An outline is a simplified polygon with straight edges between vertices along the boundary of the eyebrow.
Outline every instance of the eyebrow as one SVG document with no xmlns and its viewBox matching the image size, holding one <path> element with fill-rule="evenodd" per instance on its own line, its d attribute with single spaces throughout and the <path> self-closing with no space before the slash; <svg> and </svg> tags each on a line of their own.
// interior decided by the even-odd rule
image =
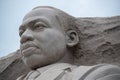
<svg viewBox="0 0 120 80">
<path fill-rule="evenodd" d="M 27 27 L 26 25 L 33 24 L 34 24 L 40 21 L 45 23 L 45 24 L 49 25 L 49 23 L 46 19 L 40 18 L 35 19 L 37 18 L 33 19 L 31 19 L 26 22 L 22 23 L 22 25 L 20 25 L 19 30 Z"/>
</svg>

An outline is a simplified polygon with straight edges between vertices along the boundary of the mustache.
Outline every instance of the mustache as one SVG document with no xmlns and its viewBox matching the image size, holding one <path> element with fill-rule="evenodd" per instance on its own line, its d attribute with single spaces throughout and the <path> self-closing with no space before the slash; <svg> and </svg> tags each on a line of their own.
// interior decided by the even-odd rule
<svg viewBox="0 0 120 80">
<path fill-rule="evenodd" d="M 26 49 L 30 47 L 34 47 L 39 48 L 35 43 L 31 42 L 27 42 L 25 43 L 24 43 L 20 45 L 20 49 L 22 50 Z"/>
</svg>

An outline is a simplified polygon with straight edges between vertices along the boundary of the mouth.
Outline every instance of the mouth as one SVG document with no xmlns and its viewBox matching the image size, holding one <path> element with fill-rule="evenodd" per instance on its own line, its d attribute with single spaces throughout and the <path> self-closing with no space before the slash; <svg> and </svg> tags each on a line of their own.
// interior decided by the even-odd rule
<svg viewBox="0 0 120 80">
<path fill-rule="evenodd" d="M 25 50 L 32 47 L 38 48 L 35 44 L 31 43 L 25 43 L 20 46 L 21 50 Z"/>
<path fill-rule="evenodd" d="M 27 48 L 23 50 L 22 51 L 22 55 L 25 57 L 27 57 L 33 54 L 35 54 L 36 49 L 37 51 L 36 47 L 31 47 Z"/>
<path fill-rule="evenodd" d="M 34 51 L 38 49 L 38 47 L 32 44 L 23 44 L 19 47 L 21 48 L 22 55 L 25 57 L 29 56 L 34 53 Z"/>
</svg>

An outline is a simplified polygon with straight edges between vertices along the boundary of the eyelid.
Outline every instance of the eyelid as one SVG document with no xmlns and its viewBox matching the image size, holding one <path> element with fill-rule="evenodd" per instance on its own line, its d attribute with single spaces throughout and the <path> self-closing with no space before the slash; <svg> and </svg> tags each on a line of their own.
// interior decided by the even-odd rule
<svg viewBox="0 0 120 80">
<path fill-rule="evenodd" d="M 31 25 L 31 29 L 39 31 L 37 30 L 43 30 L 43 29 L 48 27 L 48 25 L 46 23 L 42 22 L 36 22 L 32 27 Z"/>
<path fill-rule="evenodd" d="M 19 30 L 19 36 L 21 36 L 24 32 L 26 30 L 20 29 Z"/>
<path fill-rule="evenodd" d="M 42 22 L 38 22 L 33 25 L 36 26 L 40 25 L 45 27 L 49 26 Z"/>
</svg>

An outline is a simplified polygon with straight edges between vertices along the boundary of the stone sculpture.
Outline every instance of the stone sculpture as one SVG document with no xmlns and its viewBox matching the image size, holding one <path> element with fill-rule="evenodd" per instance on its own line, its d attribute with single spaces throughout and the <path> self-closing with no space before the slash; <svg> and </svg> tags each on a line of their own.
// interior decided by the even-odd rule
<svg viewBox="0 0 120 80">
<path fill-rule="evenodd" d="M 76 60 L 79 54 L 79 57 L 81 53 L 79 51 L 80 47 L 81 49 L 80 42 L 81 36 L 80 38 L 81 33 L 79 29 L 78 28 L 79 24 L 76 18 L 72 16 L 71 16 L 64 12 L 58 9 L 51 7 L 45 6 L 41 6 L 35 8 L 29 13 L 24 17 L 22 24 L 19 29 L 19 33 L 21 38 L 20 43 L 21 43 L 20 47 L 21 53 L 23 57 L 22 58 L 24 62 L 28 67 L 32 69 L 28 74 L 20 76 L 17 80 L 119 80 L 120 78 L 120 68 L 117 66 L 112 65 L 108 64 L 100 64 L 92 66 L 77 66 L 76 64 Z"/>
</svg>

